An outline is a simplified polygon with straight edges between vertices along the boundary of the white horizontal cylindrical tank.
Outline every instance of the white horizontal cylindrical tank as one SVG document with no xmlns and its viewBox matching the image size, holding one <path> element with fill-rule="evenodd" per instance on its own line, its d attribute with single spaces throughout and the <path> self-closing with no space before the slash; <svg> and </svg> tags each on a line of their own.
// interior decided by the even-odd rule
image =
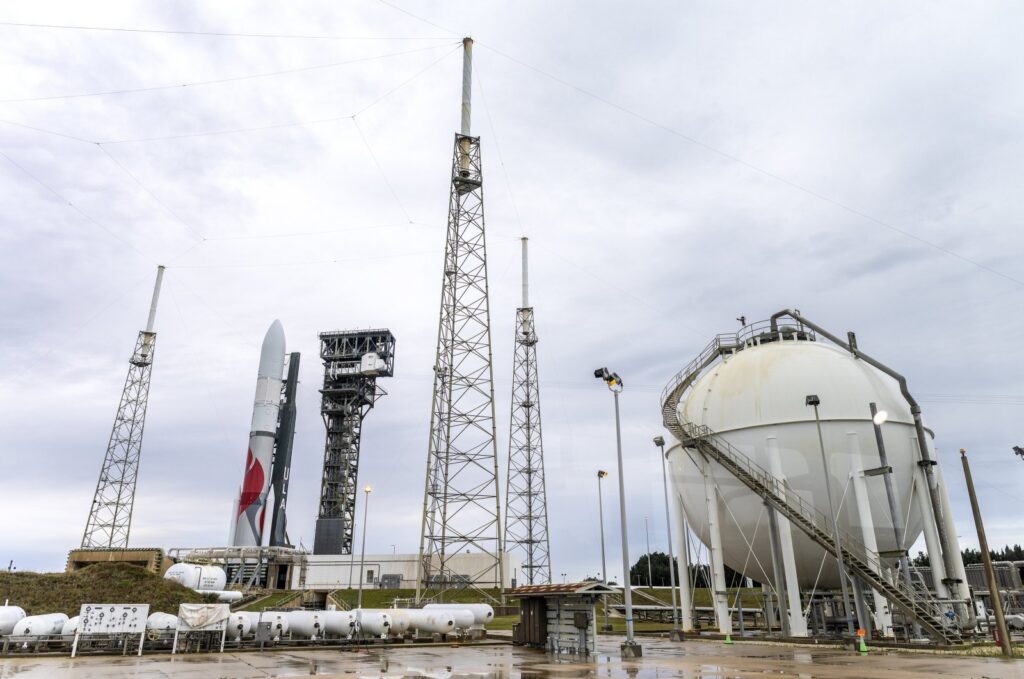
<svg viewBox="0 0 1024 679">
<path fill-rule="evenodd" d="M 323 615 L 323 611 L 293 610 L 287 612 L 287 616 L 291 631 L 292 636 L 314 639 L 320 638 L 325 633 Z"/>
<path fill-rule="evenodd" d="M 21 620 L 26 617 L 26 613 L 21 607 L 8 605 L 0 606 L 0 635 L 7 635 L 11 633 L 15 625 Z"/>
<path fill-rule="evenodd" d="M 196 590 L 203 594 L 215 595 L 217 597 L 217 601 L 223 603 L 230 603 L 239 601 L 243 598 L 243 594 L 241 591 L 233 590 Z"/>
<path fill-rule="evenodd" d="M 62 636 L 74 636 L 77 630 L 79 624 L 80 616 L 73 616 L 64 623 L 60 632 Z"/>
<path fill-rule="evenodd" d="M 178 563 L 171 566 L 164 574 L 164 578 L 175 581 L 184 586 L 199 591 L 218 591 L 223 590 L 226 584 L 226 575 L 223 569 L 217 566 L 186 563 Z"/>
<path fill-rule="evenodd" d="M 16 623 L 12 631 L 12 635 L 17 636 L 33 636 L 54 635 L 61 634 L 64 624 L 69 620 L 68 616 L 62 613 L 52 613 L 50 614 L 27 616 Z"/>
<path fill-rule="evenodd" d="M 410 629 L 411 624 L 411 620 L 408 609 L 386 609 L 391 621 L 391 626 L 390 630 L 392 634 L 398 635 L 402 635 Z"/>
<path fill-rule="evenodd" d="M 250 618 L 252 630 L 256 629 L 257 622 L 270 622 L 272 631 L 273 638 L 278 639 L 283 638 L 290 630 L 290 622 L 287 613 L 282 611 L 265 611 L 261 613 L 263 614 L 251 612 L 247 614 Z"/>
<path fill-rule="evenodd" d="M 433 634 L 448 634 L 455 632 L 455 620 L 451 611 L 443 609 L 434 609 L 430 610 L 425 609 L 412 609 L 408 611 L 411 628 L 420 633 Z"/>
<path fill-rule="evenodd" d="M 178 623 L 178 616 L 162 612 L 154 612 L 149 615 L 147 619 L 146 626 L 147 630 L 161 632 L 176 631 Z"/>
<path fill-rule="evenodd" d="M 322 611 L 325 634 L 330 636 L 343 637 L 349 637 L 355 633 L 357 623 L 354 611 L 336 611 Z"/>
<path fill-rule="evenodd" d="M 908 502 L 919 454 L 912 415 L 896 381 L 837 347 L 801 338 L 749 345 L 714 364 L 693 383 L 676 411 L 681 422 L 704 425 L 767 471 L 777 468 L 800 497 L 827 517 L 829 512 L 824 470 L 813 407 L 805 405 L 807 395 L 818 395 L 823 441 L 829 462 L 831 486 L 840 530 L 862 542 L 862 527 L 850 482 L 851 473 L 880 466 L 869 406 L 872 401 L 889 416 L 882 430 L 894 485 L 902 507 L 912 507 L 906 522 L 907 545 L 912 544 L 922 532 L 922 518 L 917 506 Z M 717 486 L 724 563 L 761 582 L 774 582 L 768 525 L 763 501 L 715 461 L 709 461 L 709 474 Z M 675 445 L 669 452 L 674 489 L 681 497 L 690 527 L 705 544 L 709 544 L 707 501 L 699 454 Z M 837 563 L 795 526 L 792 532 L 798 579 L 802 587 L 838 587 Z M 880 552 L 897 549 L 883 482 L 867 482 L 875 534 Z"/>
<path fill-rule="evenodd" d="M 226 638 L 232 640 L 239 640 L 249 635 L 252 630 L 252 624 L 248 615 L 240 612 L 232 612 L 228 619 L 226 634 Z"/>
<path fill-rule="evenodd" d="M 391 625 L 390 614 L 379 610 L 363 609 L 355 609 L 356 617 L 360 634 L 367 636 L 375 636 L 384 637 L 389 634 Z"/>
<path fill-rule="evenodd" d="M 465 610 L 469 611 L 473 614 L 474 619 L 471 625 L 484 625 L 493 620 L 494 614 L 493 608 L 487 604 L 426 604 L 423 609 L 432 610 Z M 456 622 L 457 626 L 461 626 L 458 620 Z"/>
</svg>

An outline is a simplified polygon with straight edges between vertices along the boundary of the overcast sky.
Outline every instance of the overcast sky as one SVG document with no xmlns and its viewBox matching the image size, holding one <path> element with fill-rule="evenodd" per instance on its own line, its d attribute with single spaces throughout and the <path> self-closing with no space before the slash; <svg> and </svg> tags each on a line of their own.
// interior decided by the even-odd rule
<svg viewBox="0 0 1024 679">
<path fill-rule="evenodd" d="M 231 503 L 241 481 L 260 343 L 272 319 L 282 319 L 290 351 L 303 352 L 289 523 L 291 537 L 311 547 L 324 435 L 319 409 L 318 331 L 384 326 L 397 336 L 396 374 L 364 427 L 360 483 L 374 484 L 366 551 L 414 552 L 418 545 L 452 140 L 458 125 L 461 35 L 476 37 L 473 132 L 482 137 L 501 468 L 507 451 L 513 328 L 519 289 L 519 236 L 531 237 L 531 298 L 536 310 L 554 574 L 576 578 L 599 571 L 594 471 L 614 467 L 613 401 L 591 372 L 606 364 L 626 379 L 622 400 L 632 554 L 645 552 L 644 516 L 650 517 L 651 547 L 665 550 L 660 465 L 650 439 L 661 430 L 658 397 L 662 386 L 718 333 L 792 306 L 835 331 L 856 330 L 861 348 L 905 372 L 936 435 L 964 546 L 977 544 L 955 450 L 968 447 L 992 545 L 1021 541 L 1024 464 L 1010 449 L 1024 444 L 1022 366 L 1024 262 L 1024 66 L 1018 50 L 1023 9 L 1016 3 L 769 3 L 421 2 L 361 0 L 343 3 L 7 3 L 0 13 L 0 358 L 0 557 L 22 569 L 59 570 L 81 534 L 137 331 L 144 326 L 156 264 L 168 265 L 156 326 L 158 341 L 132 531 L 133 546 L 208 546 L 227 539 Z M 13 23 L 306 37 L 250 37 L 17 26 Z M 618 541 L 618 521 L 609 521 L 609 545 Z"/>
</svg>

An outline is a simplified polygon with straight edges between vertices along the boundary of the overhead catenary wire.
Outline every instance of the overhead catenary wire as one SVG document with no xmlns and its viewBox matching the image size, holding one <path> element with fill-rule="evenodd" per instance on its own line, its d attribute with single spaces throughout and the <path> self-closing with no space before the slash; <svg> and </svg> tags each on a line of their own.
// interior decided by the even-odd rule
<svg viewBox="0 0 1024 679">
<path fill-rule="evenodd" d="M 428 36 L 367 36 L 316 34 L 258 33 L 237 32 L 139 28 L 135 27 L 114 27 L 56 24 L 0 21 L 0 26 L 14 27 L 105 32 L 215 37 L 279 39 L 345 41 L 393 41 L 408 40 L 413 41 L 448 40 L 448 37 Z"/>
<path fill-rule="evenodd" d="M 392 195 L 397 206 L 406 219 L 407 223 L 411 224 L 414 222 L 405 207 L 393 185 L 388 178 L 382 166 L 372 148 L 366 136 L 360 127 L 354 115 L 351 121 L 381 176 L 384 183 Z"/>
<path fill-rule="evenodd" d="M 476 44 L 510 61 L 627 115 L 723 158 L 866 221 L 904 236 L 991 274 L 1012 282 L 1024 289 L 1024 280 L 1014 277 L 951 249 L 929 240 L 811 188 L 782 176 L 658 121 L 512 56 L 490 45 L 478 41 Z"/>
<path fill-rule="evenodd" d="M 19 103 L 62 100 L 152 92 L 170 90 L 180 90 L 210 85 L 245 81 L 334 68 L 359 63 L 363 63 L 439 49 L 447 45 L 432 45 L 414 49 L 346 60 L 244 75 L 163 85 L 58 95 L 0 99 L 0 104 L 9 103 Z"/>
</svg>

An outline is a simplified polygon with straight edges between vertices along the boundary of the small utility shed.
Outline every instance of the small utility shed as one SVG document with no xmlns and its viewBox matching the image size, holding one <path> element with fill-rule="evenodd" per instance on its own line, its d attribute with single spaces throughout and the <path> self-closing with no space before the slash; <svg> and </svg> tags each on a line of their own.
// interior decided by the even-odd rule
<svg viewBox="0 0 1024 679">
<path fill-rule="evenodd" d="M 520 600 L 521 621 L 513 627 L 513 644 L 547 649 L 554 653 L 569 653 L 587 655 L 594 652 L 596 637 L 596 602 L 599 597 L 618 593 L 618 588 L 609 587 L 602 582 L 588 582 L 523 586 L 512 590 L 508 595 Z"/>
</svg>

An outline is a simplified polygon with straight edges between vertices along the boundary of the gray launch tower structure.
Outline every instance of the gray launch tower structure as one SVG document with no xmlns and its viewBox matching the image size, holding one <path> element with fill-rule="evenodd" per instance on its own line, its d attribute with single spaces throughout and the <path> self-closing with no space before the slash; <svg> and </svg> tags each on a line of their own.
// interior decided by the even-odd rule
<svg viewBox="0 0 1024 679">
<path fill-rule="evenodd" d="M 549 584 L 551 580 L 550 547 L 549 538 L 536 346 L 538 340 L 535 327 L 533 307 L 529 305 L 527 237 L 522 239 L 523 269 L 522 275 L 523 295 L 522 307 L 518 308 L 514 347 L 513 381 L 506 497 L 505 529 L 504 534 L 505 548 L 509 553 L 518 552 L 522 558 L 522 568 L 526 576 L 526 585 Z"/>
<path fill-rule="evenodd" d="M 316 522 L 313 554 L 352 554 L 361 432 L 362 421 L 380 397 L 387 394 L 375 379 L 393 376 L 395 338 L 388 329 L 354 331 L 336 331 L 320 333 L 320 354 L 325 369 L 321 410 L 326 428 L 326 441 L 318 518 Z"/>
<path fill-rule="evenodd" d="M 490 323 L 480 139 L 470 135 L 472 39 L 464 39 L 461 133 L 455 135 L 436 359 L 427 458 L 416 600 L 431 596 L 441 599 L 446 588 L 491 588 L 504 586 L 498 481 Z M 478 564 L 455 573 L 450 562 L 455 555 L 472 552 Z"/>
<path fill-rule="evenodd" d="M 131 522 L 155 347 L 156 334 L 153 330 L 156 312 L 164 270 L 164 266 L 158 266 L 157 273 L 146 329 L 139 332 L 135 348 L 129 362 L 129 369 L 110 436 L 82 540 L 82 548 L 127 549 Z"/>
</svg>

